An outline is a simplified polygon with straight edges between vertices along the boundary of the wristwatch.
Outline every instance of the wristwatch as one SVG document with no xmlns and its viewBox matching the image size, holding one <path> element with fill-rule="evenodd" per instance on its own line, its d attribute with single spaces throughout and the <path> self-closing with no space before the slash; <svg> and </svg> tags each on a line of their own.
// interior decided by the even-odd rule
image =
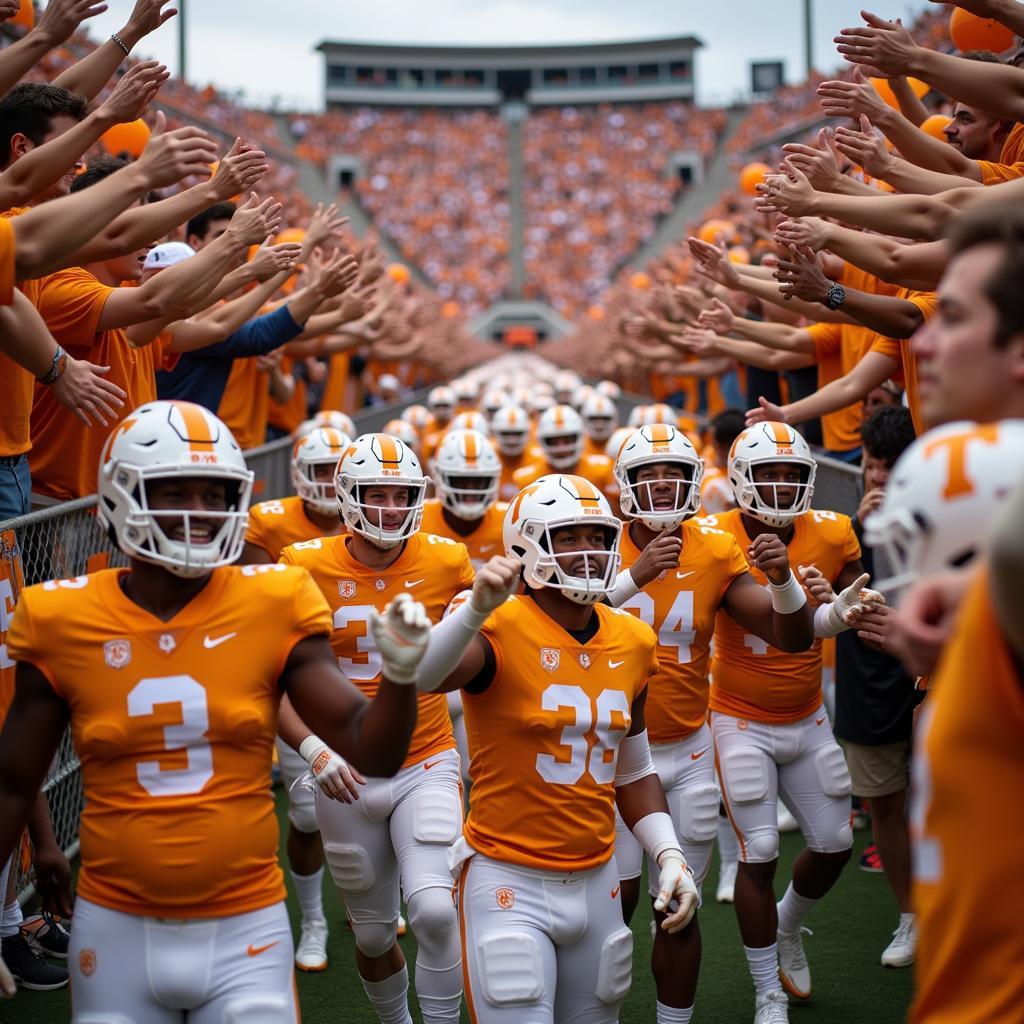
<svg viewBox="0 0 1024 1024">
<path fill-rule="evenodd" d="M 832 283 L 827 294 L 825 303 L 830 310 L 836 310 L 845 302 L 846 294 L 845 290 L 842 285 L 836 283 Z"/>
<path fill-rule="evenodd" d="M 68 357 L 64 349 L 58 344 L 56 348 L 50 368 L 47 373 L 37 378 L 38 382 L 45 386 L 50 386 L 57 382 L 63 375 Z"/>
</svg>

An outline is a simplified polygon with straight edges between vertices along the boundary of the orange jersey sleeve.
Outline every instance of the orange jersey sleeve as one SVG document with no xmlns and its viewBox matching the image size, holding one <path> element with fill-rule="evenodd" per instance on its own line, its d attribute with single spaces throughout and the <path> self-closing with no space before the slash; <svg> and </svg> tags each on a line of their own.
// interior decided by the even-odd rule
<svg viewBox="0 0 1024 1024">
<path fill-rule="evenodd" d="M 334 614 L 331 644 L 343 672 L 371 699 L 376 693 L 381 679 L 382 660 L 369 631 L 370 609 L 382 610 L 398 593 L 408 593 L 424 605 L 431 622 L 439 622 L 447 605 L 457 593 L 472 586 L 474 572 L 465 547 L 448 539 L 421 532 L 410 538 L 398 560 L 382 571 L 373 570 L 351 557 L 345 537 L 320 538 L 286 547 L 281 556 L 281 563 L 305 566 L 309 570 Z M 455 746 L 445 694 L 419 694 L 418 717 L 405 765 L 413 765 Z"/>
<path fill-rule="evenodd" d="M 822 651 L 819 638 L 808 651 L 794 654 L 777 650 L 746 631 L 722 609 L 717 616 L 714 639 L 715 651 L 711 666 L 713 680 L 709 704 L 712 710 L 759 722 L 780 723 L 794 722 L 813 713 L 821 704 Z M 847 564 L 860 558 L 860 547 L 848 516 L 829 511 L 811 510 L 796 519 L 794 534 L 787 547 L 791 566 L 814 564 L 830 582 L 834 582 Z M 733 510 L 720 515 L 699 520 L 701 524 L 722 529 L 733 535 L 744 553 L 752 542 L 744 527 L 740 511 Z M 749 571 L 761 586 L 767 585 L 767 578 L 752 566 Z"/>
<path fill-rule="evenodd" d="M 463 535 L 452 529 L 444 518 L 442 503 L 434 498 L 425 503 L 420 532 L 446 537 L 454 541 L 465 545 L 473 565 L 477 568 L 493 556 L 503 554 L 504 550 L 502 535 L 504 519 L 508 504 L 504 502 L 497 502 L 488 509 L 477 527 L 469 534 Z"/>
<path fill-rule="evenodd" d="M 1008 1024 L 1019 1021 L 1024 1000 L 1024 930 L 1021 926 L 1024 889 L 1017 808 L 1024 790 L 1024 758 L 1020 757 L 1024 728 L 1024 682 L 993 608 L 988 568 L 982 566 L 965 599 L 933 680 L 915 733 L 914 790 L 910 827 L 914 850 L 913 906 L 917 916 L 919 946 L 915 964 L 917 993 L 911 1017 L 915 1024 L 962 1024 L 967 1021 Z"/>
<path fill-rule="evenodd" d="M 464 835 L 473 849 L 495 859 L 551 871 L 587 870 L 608 861 L 614 846 L 614 777 L 619 744 L 630 728 L 632 704 L 657 666 L 654 631 L 631 615 L 601 604 L 593 606 L 600 620 L 597 635 L 582 645 L 540 610 L 531 598 L 519 595 L 502 604 L 481 629 L 495 653 L 496 674 L 489 688 L 478 696 L 463 691 L 463 705 L 470 753 L 471 799 Z"/>
<path fill-rule="evenodd" d="M 16 280 L 15 263 L 15 235 L 13 226 L 9 218 L 0 217 L 0 305 L 8 306 L 13 303 L 13 294 Z"/>
<path fill-rule="evenodd" d="M 258 368 L 257 357 L 235 358 L 218 409 L 217 414 L 229 428 L 243 452 L 264 443 L 269 405 L 269 376 Z"/>
<path fill-rule="evenodd" d="M 81 822 L 81 869 L 77 889 L 85 899 L 122 912 L 156 917 L 209 918 L 249 912 L 280 901 L 286 895 L 277 859 L 278 829 L 269 777 L 280 696 L 280 675 L 291 649 L 301 638 L 330 631 L 330 611 L 306 572 L 279 566 L 251 566 L 217 569 L 203 590 L 168 623 L 155 618 L 124 596 L 116 569 L 28 588 L 20 597 L 7 639 L 10 659 L 35 664 L 70 708 L 72 736 L 81 762 L 86 803 Z"/>
<path fill-rule="evenodd" d="M 978 160 L 981 171 L 983 185 L 991 185 L 1009 181 L 1024 175 L 1024 125 L 1017 123 L 1012 129 L 1003 146 L 999 162 Z"/>
<path fill-rule="evenodd" d="M 7 634 L 16 603 L 24 585 L 21 558 L 15 530 L 0 532 L 0 724 L 2 724 L 14 695 L 15 675 L 15 664 L 8 654 L 7 645 Z"/>
<path fill-rule="evenodd" d="M 309 540 L 325 535 L 323 528 L 314 523 L 306 516 L 302 499 L 296 496 L 266 501 L 250 507 L 245 541 L 266 551 L 272 560 L 277 561 L 286 546 Z M 336 533 L 344 532 L 340 522 Z"/>
<path fill-rule="evenodd" d="M 668 571 L 620 606 L 656 630 L 659 672 L 651 679 L 646 706 L 647 730 L 652 743 L 671 743 L 685 738 L 706 721 L 708 705 L 710 648 L 717 612 L 727 589 L 736 578 L 748 572 L 748 564 L 733 535 L 690 519 L 682 525 L 683 545 L 677 569 Z M 626 528 L 620 543 L 623 569 L 631 567 L 641 555 Z"/>
</svg>

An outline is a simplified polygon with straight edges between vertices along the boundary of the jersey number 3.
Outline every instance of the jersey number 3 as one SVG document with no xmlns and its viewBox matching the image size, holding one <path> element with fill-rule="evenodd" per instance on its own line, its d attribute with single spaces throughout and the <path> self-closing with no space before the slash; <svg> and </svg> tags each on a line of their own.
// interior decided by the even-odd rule
<svg viewBox="0 0 1024 1024">
<path fill-rule="evenodd" d="M 587 771 L 597 784 L 606 784 L 613 781 L 619 740 L 628 732 L 631 720 L 627 694 L 618 690 L 604 690 L 593 701 L 579 685 L 551 684 L 542 693 L 542 707 L 544 711 L 556 712 L 569 707 L 575 712 L 573 722 L 561 730 L 560 745 L 568 750 L 569 758 L 547 754 L 537 754 L 536 769 L 545 782 L 561 785 L 575 785 Z"/>
</svg>

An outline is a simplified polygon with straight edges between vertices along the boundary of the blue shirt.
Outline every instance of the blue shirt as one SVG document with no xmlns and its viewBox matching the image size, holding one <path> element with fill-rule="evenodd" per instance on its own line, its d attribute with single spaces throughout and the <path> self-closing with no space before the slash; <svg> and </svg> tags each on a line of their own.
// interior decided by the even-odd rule
<svg viewBox="0 0 1024 1024">
<path fill-rule="evenodd" d="M 219 406 L 235 359 L 266 354 L 280 347 L 300 335 L 304 328 L 293 320 L 287 304 L 272 312 L 249 321 L 222 342 L 182 354 L 173 370 L 156 372 L 157 392 L 159 399 L 181 399 L 201 405 L 216 413 Z"/>
</svg>

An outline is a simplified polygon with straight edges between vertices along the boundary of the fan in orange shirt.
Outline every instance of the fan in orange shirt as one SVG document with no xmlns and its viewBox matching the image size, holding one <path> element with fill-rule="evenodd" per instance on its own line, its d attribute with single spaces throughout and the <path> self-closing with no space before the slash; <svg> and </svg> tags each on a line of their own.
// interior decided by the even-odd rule
<svg viewBox="0 0 1024 1024">
<path fill-rule="evenodd" d="M 253 478 L 227 428 L 206 410 L 188 403 L 154 402 L 132 411 L 111 439 L 100 474 L 99 518 L 130 559 L 130 567 L 30 587 L 22 594 L 8 634 L 8 654 L 17 664 L 17 691 L 0 739 L 0 861 L 9 855 L 68 723 L 82 764 L 86 805 L 81 824 L 81 871 L 69 957 L 77 1015 L 98 1019 L 153 1020 L 195 1011 L 221 1021 L 254 1014 L 269 1023 L 295 1021 L 291 935 L 277 855 L 277 823 L 267 782 L 279 703 L 283 691 L 362 769 L 384 774 L 398 770 L 416 721 L 416 698 L 411 683 L 429 634 L 422 608 L 405 597 L 371 622 L 388 677 L 371 702 L 343 676 L 327 643 L 331 614 L 307 572 L 282 566 L 237 567 Z M 70 894 L 47 894 L 67 910 Z"/>
<path fill-rule="evenodd" d="M 778 981 L 797 999 L 809 999 L 812 985 L 800 934 L 805 915 L 834 885 L 851 854 L 850 780 L 842 750 L 835 740 L 822 702 L 820 641 L 803 654 L 783 653 L 767 645 L 724 610 L 717 616 L 710 701 L 712 734 L 725 807 L 740 843 L 740 862 L 735 891 L 735 906 L 760 1012 L 763 1003 L 784 1014 L 786 1000 Z M 775 535 L 786 545 L 792 565 L 813 567 L 841 593 L 832 604 L 822 604 L 815 614 L 815 635 L 832 636 L 848 628 L 864 611 L 864 601 L 881 601 L 880 595 L 860 590 L 867 580 L 860 559 L 860 548 L 848 516 L 810 508 L 816 467 L 805 440 L 789 425 L 766 421 L 744 431 L 733 445 L 727 468 L 739 508 L 699 522 L 732 533 L 744 551 L 764 535 Z M 793 879 L 777 909 L 772 887 L 778 856 L 777 798 L 780 793 L 799 823 L 808 844 L 794 865 Z M 759 570 L 752 570 L 757 582 L 768 582 Z"/>
<path fill-rule="evenodd" d="M 241 564 L 265 564 L 277 561 L 285 547 L 300 542 L 343 533 L 334 485 L 334 470 L 339 459 L 351 442 L 351 438 L 335 428 L 316 428 L 295 442 L 291 462 L 291 478 L 298 495 L 260 503 L 250 509 Z M 328 933 L 322 901 L 323 850 L 315 815 L 313 793 L 295 782 L 309 769 L 305 760 L 279 736 L 277 743 L 278 760 L 289 803 L 289 826 L 286 847 L 293 882 L 301 907 L 300 936 L 294 959 L 299 970 L 320 971 L 327 967 L 326 941 Z"/>
<path fill-rule="evenodd" d="M 686 926 L 699 901 L 651 761 L 644 720 L 647 679 L 657 668 L 655 633 L 644 622 L 599 602 L 612 590 L 619 561 L 617 543 L 621 527 L 601 493 L 582 477 L 554 474 L 522 490 L 510 507 L 504 522 L 505 557 L 494 558 L 480 570 L 471 595 L 432 630 L 430 660 L 421 664 L 420 689 L 462 690 L 471 752 L 472 800 L 463 837 L 452 852 L 453 866 L 461 866 L 458 892 L 469 1016 L 480 1024 L 510 1020 L 507 1003 L 516 1006 L 521 1021 L 585 1020 L 605 1024 L 616 1021 L 632 975 L 632 934 L 622 921 L 617 868 L 613 859 L 615 806 L 660 869 L 655 907 L 661 928 L 675 932 Z M 524 578 L 526 594 L 509 597 Z"/>
<path fill-rule="evenodd" d="M 751 576 L 745 556 L 732 534 L 693 521 L 699 505 L 703 463 L 684 433 L 665 423 L 635 430 L 623 446 L 615 464 L 623 514 L 629 521 L 621 542 L 624 570 L 610 602 L 631 612 L 658 632 L 658 670 L 649 682 L 646 712 L 652 755 L 684 854 L 699 890 L 710 864 L 712 845 L 718 829 L 719 790 L 716 784 L 711 734 L 707 724 L 710 646 L 719 607 L 743 622 L 757 639 L 789 651 L 805 651 L 813 641 L 812 616 L 805 600 L 785 614 L 774 610 L 771 597 Z M 701 958 L 697 917 L 677 936 L 657 932 L 652 960 L 659 1005 L 692 1014 Z M 639 898 L 642 850 L 620 818 L 616 830 L 616 856 L 627 923 Z M 751 559 L 758 568 L 783 584 L 791 574 L 785 545 L 775 535 L 765 534 L 752 547 Z M 652 898 L 656 896 L 654 865 L 649 865 Z"/>
<path fill-rule="evenodd" d="M 462 811 L 459 764 L 445 697 L 439 693 L 420 696 L 418 724 L 402 770 L 393 780 L 370 778 L 353 803 L 340 802 L 318 789 L 315 808 L 329 870 L 345 901 L 355 940 L 357 966 L 369 1000 L 380 1017 L 407 998 L 408 974 L 397 936 L 401 892 L 408 908 L 409 923 L 417 939 L 416 990 L 428 1024 L 456 1019 L 462 994 L 458 929 L 445 853 L 458 834 Z M 337 466 L 336 489 L 348 535 L 305 541 L 283 550 L 281 563 L 308 567 L 333 612 L 332 647 L 340 665 L 367 695 L 377 692 L 382 659 L 366 622 L 398 594 L 414 594 L 435 622 L 454 595 L 473 583 L 473 569 L 464 545 L 419 531 L 426 481 L 414 454 L 399 440 L 384 434 L 365 434 L 349 445 Z M 308 741 L 309 729 L 283 704 L 281 736 L 310 760 L 325 755 Z"/>
</svg>

